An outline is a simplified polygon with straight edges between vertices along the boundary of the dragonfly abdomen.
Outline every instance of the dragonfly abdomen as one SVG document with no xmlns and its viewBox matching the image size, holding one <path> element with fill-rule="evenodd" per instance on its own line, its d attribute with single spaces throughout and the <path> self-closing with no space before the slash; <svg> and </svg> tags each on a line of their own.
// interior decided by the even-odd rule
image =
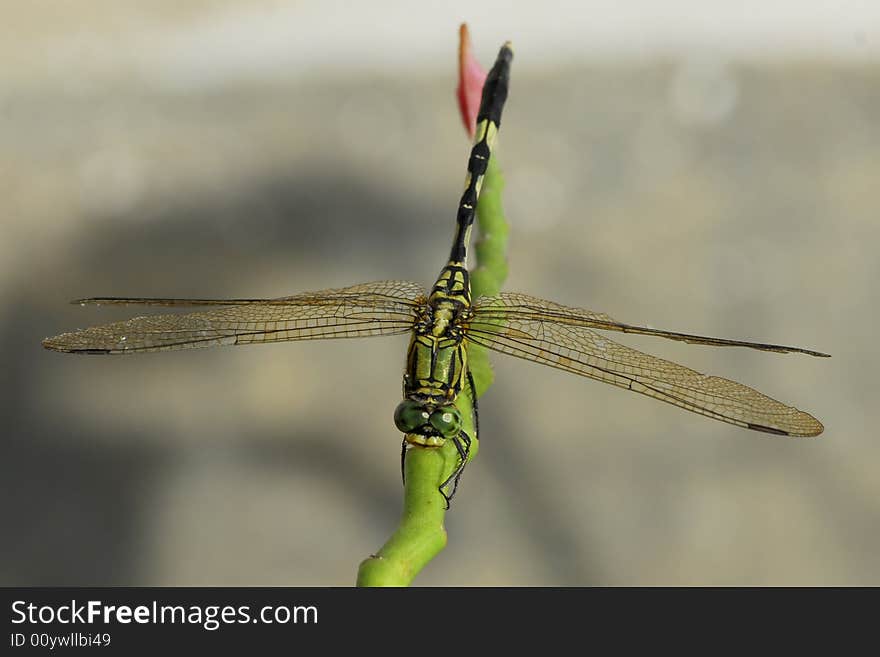
<svg viewBox="0 0 880 657">
<path fill-rule="evenodd" d="M 450 257 L 452 262 L 466 263 L 469 238 L 475 215 L 476 207 L 483 180 L 501 121 L 503 107 L 507 97 L 511 62 L 513 55 L 510 44 L 506 43 L 501 49 L 495 64 L 490 71 L 484 84 L 479 112 L 476 121 L 475 139 L 469 159 L 464 191 L 460 200 L 457 215 L 457 226 Z"/>
</svg>

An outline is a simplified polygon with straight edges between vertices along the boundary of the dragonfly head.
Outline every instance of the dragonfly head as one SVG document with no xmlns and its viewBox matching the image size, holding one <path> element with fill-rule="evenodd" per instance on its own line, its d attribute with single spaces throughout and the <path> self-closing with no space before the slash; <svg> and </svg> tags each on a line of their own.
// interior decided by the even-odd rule
<svg viewBox="0 0 880 657">
<path fill-rule="evenodd" d="M 404 433 L 406 442 L 426 446 L 442 446 L 446 441 L 459 435 L 462 425 L 461 415 L 458 409 L 453 405 L 435 406 L 418 402 L 411 399 L 405 399 L 399 404 L 394 413 L 395 424 L 400 431 Z"/>
</svg>

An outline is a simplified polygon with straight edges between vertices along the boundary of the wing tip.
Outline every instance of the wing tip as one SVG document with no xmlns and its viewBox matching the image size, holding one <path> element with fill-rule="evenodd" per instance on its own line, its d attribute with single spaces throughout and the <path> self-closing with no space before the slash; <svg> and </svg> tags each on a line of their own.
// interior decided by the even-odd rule
<svg viewBox="0 0 880 657">
<path fill-rule="evenodd" d="M 65 350 L 62 345 L 59 341 L 59 336 L 55 336 L 53 337 L 48 337 L 44 338 L 41 342 L 42 347 L 48 350 L 61 352 Z"/>
<path fill-rule="evenodd" d="M 48 350 L 61 353 L 67 353 L 87 355 L 104 355 L 112 353 L 111 349 L 91 348 L 79 348 L 70 344 L 64 338 L 70 334 L 64 334 L 46 338 L 41 341 L 41 345 Z"/>
<path fill-rule="evenodd" d="M 822 358 L 830 358 L 831 354 L 826 353 L 813 350 L 806 349 L 800 348 L 790 348 L 788 353 L 799 353 Z"/>
<path fill-rule="evenodd" d="M 821 422 L 809 416 L 811 426 L 805 428 L 797 431 L 787 431 L 764 425 L 753 423 L 747 423 L 747 428 L 753 430 L 775 435 L 794 437 L 813 437 L 818 436 L 823 433 L 824 427 Z"/>
</svg>

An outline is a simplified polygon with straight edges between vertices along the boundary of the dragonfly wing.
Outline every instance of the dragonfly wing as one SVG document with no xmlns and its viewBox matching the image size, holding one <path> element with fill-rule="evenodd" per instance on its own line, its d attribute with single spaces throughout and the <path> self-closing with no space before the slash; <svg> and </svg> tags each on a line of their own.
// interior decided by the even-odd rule
<svg viewBox="0 0 880 657">
<path fill-rule="evenodd" d="M 87 299 L 80 302 L 152 305 L 209 305 L 218 307 L 200 312 L 146 316 L 63 334 L 42 341 L 46 348 L 64 352 L 94 354 L 123 354 L 228 345 L 401 334 L 411 330 L 417 308 L 425 299 L 423 289 L 416 282 L 382 281 L 343 288 L 296 295 L 279 299 L 253 300 L 198 300 L 168 299 Z"/>
<path fill-rule="evenodd" d="M 688 343 L 715 346 L 733 346 L 780 353 L 800 353 L 820 357 L 830 357 L 826 353 L 789 346 L 718 338 L 663 330 L 628 324 L 618 321 L 605 314 L 583 309 L 570 307 L 519 293 L 502 293 L 496 296 L 479 298 L 474 305 L 485 320 L 496 319 L 502 321 L 513 321 L 546 320 L 562 324 L 660 337 Z"/>
<path fill-rule="evenodd" d="M 501 313 L 491 299 L 482 299 L 475 305 L 474 316 L 467 330 L 468 340 L 486 348 L 581 375 L 649 396 L 698 414 L 742 427 L 780 435 L 813 436 L 823 432 L 823 425 L 810 415 L 773 399 L 745 385 L 720 377 L 705 375 L 678 364 L 640 352 L 609 339 L 587 326 L 563 323 L 552 312 L 545 316 L 535 308 L 526 313 Z M 599 313 L 589 313 L 600 323 L 610 318 Z M 552 309 L 557 304 L 536 300 Z"/>
</svg>

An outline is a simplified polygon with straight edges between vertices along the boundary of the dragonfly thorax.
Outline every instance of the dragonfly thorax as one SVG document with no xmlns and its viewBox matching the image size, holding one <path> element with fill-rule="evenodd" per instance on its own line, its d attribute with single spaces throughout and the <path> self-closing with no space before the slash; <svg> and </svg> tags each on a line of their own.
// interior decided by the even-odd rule
<svg viewBox="0 0 880 657">
<path fill-rule="evenodd" d="M 448 338 L 460 341 L 463 337 L 463 326 L 471 312 L 470 284 L 468 271 L 461 263 L 449 262 L 441 272 L 424 307 L 423 313 L 415 327 L 416 331 L 437 338 Z"/>
<path fill-rule="evenodd" d="M 463 386 L 467 370 L 467 354 L 465 346 L 463 325 L 460 311 L 454 308 L 441 306 L 436 313 L 428 308 L 422 321 L 418 322 L 414 328 L 407 353 L 403 392 L 405 397 L 428 404 L 441 405 L 454 402 Z"/>
</svg>

